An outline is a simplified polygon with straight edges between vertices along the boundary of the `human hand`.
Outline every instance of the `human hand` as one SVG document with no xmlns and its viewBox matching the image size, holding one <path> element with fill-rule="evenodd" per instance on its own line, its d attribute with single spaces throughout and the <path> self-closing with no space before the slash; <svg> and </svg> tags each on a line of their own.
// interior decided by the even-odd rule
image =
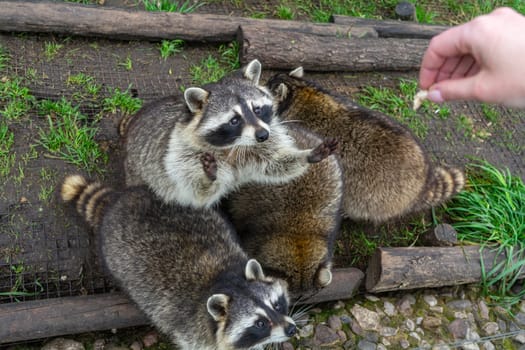
<svg viewBox="0 0 525 350">
<path fill-rule="evenodd" d="M 487 15 L 480 16 L 469 22 L 452 28 L 434 37 L 431 41 L 423 58 L 419 75 L 420 89 L 429 89 L 428 98 L 435 102 L 442 102 L 446 100 L 475 100 L 493 103 L 500 103 L 514 107 L 525 107 L 525 17 L 509 8 L 500 8 Z"/>
</svg>

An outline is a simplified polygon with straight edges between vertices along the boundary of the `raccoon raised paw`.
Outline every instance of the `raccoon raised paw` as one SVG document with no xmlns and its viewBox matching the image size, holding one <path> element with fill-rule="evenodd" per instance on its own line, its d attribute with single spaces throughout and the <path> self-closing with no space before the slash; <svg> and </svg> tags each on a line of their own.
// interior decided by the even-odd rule
<svg viewBox="0 0 525 350">
<path fill-rule="evenodd" d="M 312 151 L 308 157 L 308 163 L 315 163 L 319 162 L 334 153 L 338 146 L 338 140 L 332 137 L 329 137 L 324 139 L 323 143 L 316 147 Z"/>
<path fill-rule="evenodd" d="M 201 155 L 200 160 L 203 166 L 203 169 L 208 178 L 212 181 L 215 181 L 217 177 L 217 163 L 215 157 L 211 154 L 207 152 L 206 152 Z"/>
</svg>

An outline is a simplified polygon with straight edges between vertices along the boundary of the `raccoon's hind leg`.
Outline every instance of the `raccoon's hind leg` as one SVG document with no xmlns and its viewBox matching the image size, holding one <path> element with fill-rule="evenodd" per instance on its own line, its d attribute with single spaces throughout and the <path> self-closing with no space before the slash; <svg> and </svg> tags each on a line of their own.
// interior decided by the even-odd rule
<svg viewBox="0 0 525 350">
<path fill-rule="evenodd" d="M 203 168 L 204 172 L 209 179 L 212 182 L 216 180 L 217 176 L 217 163 L 215 157 L 211 154 L 207 152 L 206 152 L 201 155 L 200 160 L 203 166 Z"/>
<path fill-rule="evenodd" d="M 338 146 L 338 142 L 335 138 L 331 137 L 326 137 L 322 143 L 311 151 L 307 159 L 309 163 L 316 163 L 326 158 L 330 155 L 334 153 Z"/>
</svg>

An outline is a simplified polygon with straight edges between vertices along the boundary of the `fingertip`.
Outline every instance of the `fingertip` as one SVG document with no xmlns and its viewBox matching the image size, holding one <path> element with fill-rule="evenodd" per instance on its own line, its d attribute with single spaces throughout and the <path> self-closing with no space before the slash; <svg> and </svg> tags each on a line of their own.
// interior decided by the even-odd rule
<svg viewBox="0 0 525 350">
<path fill-rule="evenodd" d="M 436 88 L 429 90 L 429 92 L 427 96 L 429 100 L 435 103 L 440 103 L 444 102 L 444 99 L 440 90 Z"/>
</svg>

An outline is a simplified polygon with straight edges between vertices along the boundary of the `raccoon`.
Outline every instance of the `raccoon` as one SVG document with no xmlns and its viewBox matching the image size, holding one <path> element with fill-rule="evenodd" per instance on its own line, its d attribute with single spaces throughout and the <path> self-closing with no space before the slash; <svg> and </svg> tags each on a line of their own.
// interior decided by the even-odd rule
<svg viewBox="0 0 525 350">
<path fill-rule="evenodd" d="M 335 156 L 331 156 L 322 162 L 311 166 L 304 175 L 285 184 L 277 185 L 247 184 L 228 196 L 224 207 L 239 235 L 242 248 L 251 256 L 257 259 L 268 272 L 285 279 L 288 283 L 292 298 L 298 299 L 328 285 L 332 280 L 331 265 L 335 240 L 340 229 L 343 186 L 342 170 Z M 311 132 L 295 125 L 290 127 L 290 133 L 299 147 L 308 148 L 320 142 L 320 138 Z"/>
<path fill-rule="evenodd" d="M 260 61 L 253 60 L 245 68 L 202 88 L 192 87 L 185 90 L 184 97 L 174 96 L 156 102 L 142 109 L 132 120 L 127 122 L 125 147 L 127 152 L 125 164 L 127 186 L 146 184 L 165 202 L 175 202 L 197 208 L 213 206 L 230 191 L 243 183 L 253 182 L 266 183 L 284 183 L 303 174 L 310 163 L 319 162 L 335 151 L 338 142 L 330 137 L 315 147 L 307 150 L 298 149 L 275 113 L 273 97 L 266 88 L 258 85 L 261 72 Z"/>
<path fill-rule="evenodd" d="M 197 349 L 210 350 L 260 349 L 266 344 L 284 341 L 296 333 L 296 325 L 288 315 L 289 298 L 285 281 L 265 275 L 260 265 L 256 260 L 248 258 L 236 241 L 232 227 L 218 212 L 212 209 L 196 209 L 176 204 L 164 204 L 144 186 L 128 188 L 119 193 L 98 183 L 88 183 L 82 176 L 74 175 L 66 178 L 62 186 L 61 193 L 63 201 L 76 203 L 77 212 L 94 228 L 104 262 L 108 270 L 120 286 L 149 318 L 153 324 L 183 350 Z"/>
<path fill-rule="evenodd" d="M 331 135 L 339 139 L 341 163 L 345 181 L 343 207 L 346 216 L 354 220 L 364 220 L 380 223 L 414 212 L 420 211 L 442 203 L 461 190 L 464 185 L 464 175 L 459 169 L 431 165 L 427 155 L 415 137 L 407 129 L 383 114 L 365 108 L 351 101 L 327 92 L 314 83 L 302 79 L 304 70 L 300 67 L 287 74 L 281 73 L 274 76 L 268 81 L 267 86 L 275 94 L 278 105 L 278 112 L 284 120 L 299 120 L 322 136 Z"/>
</svg>

